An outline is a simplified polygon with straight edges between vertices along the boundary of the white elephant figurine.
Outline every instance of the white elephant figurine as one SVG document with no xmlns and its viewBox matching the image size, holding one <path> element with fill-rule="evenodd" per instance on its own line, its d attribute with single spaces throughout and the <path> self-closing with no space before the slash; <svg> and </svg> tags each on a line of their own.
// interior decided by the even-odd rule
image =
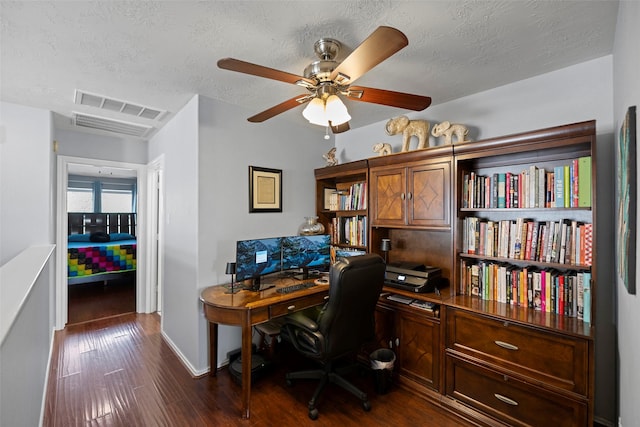
<svg viewBox="0 0 640 427">
<path fill-rule="evenodd" d="M 394 135 L 402 132 L 403 137 L 402 152 L 407 152 L 409 149 L 410 140 L 412 136 L 416 136 L 418 140 L 417 149 L 423 149 L 427 147 L 428 141 L 429 129 L 430 125 L 428 121 L 424 120 L 409 120 L 409 118 L 405 116 L 399 116 L 389 120 L 386 125 L 386 131 L 388 135 Z"/>
<path fill-rule="evenodd" d="M 392 150 L 391 144 L 387 143 L 378 143 L 373 146 L 373 151 L 378 153 L 379 156 L 383 156 L 391 154 Z"/>
<path fill-rule="evenodd" d="M 335 156 L 336 148 L 337 147 L 332 147 L 327 153 L 322 156 L 326 160 L 327 164 L 326 166 L 334 166 L 338 164 L 338 161 Z"/>
<path fill-rule="evenodd" d="M 461 142 L 468 141 L 466 137 L 468 133 L 468 129 L 464 125 L 458 124 L 452 124 L 448 121 L 444 121 L 439 124 L 435 125 L 432 129 L 432 135 L 437 138 L 444 135 L 444 145 L 452 144 L 452 136 L 455 135 L 458 143 Z"/>
</svg>

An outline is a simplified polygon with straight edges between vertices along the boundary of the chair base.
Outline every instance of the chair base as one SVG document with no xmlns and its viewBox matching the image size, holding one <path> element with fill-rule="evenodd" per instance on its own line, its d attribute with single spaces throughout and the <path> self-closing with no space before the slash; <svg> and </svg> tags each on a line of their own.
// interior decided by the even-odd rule
<svg viewBox="0 0 640 427">
<path fill-rule="evenodd" d="M 286 373 L 286 381 L 289 386 L 293 384 L 292 380 L 305 379 L 317 379 L 321 380 L 308 404 L 309 414 L 309 418 L 313 420 L 318 418 L 317 402 L 320 395 L 328 383 L 332 383 L 337 385 L 349 392 L 361 400 L 362 406 L 365 411 L 369 411 L 371 407 L 367 394 L 348 381 L 339 374 L 333 370 L 331 364 L 326 364 L 323 369 L 309 370 Z"/>
</svg>

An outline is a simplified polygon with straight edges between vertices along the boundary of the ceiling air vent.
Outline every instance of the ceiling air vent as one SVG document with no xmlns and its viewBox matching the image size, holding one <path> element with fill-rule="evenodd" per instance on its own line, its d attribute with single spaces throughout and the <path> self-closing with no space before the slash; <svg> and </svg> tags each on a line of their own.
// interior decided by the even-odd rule
<svg viewBox="0 0 640 427">
<path fill-rule="evenodd" d="M 153 120 L 160 120 L 166 112 L 165 110 L 140 105 L 132 103 L 82 91 L 76 89 L 75 92 L 74 102 L 79 105 L 84 105 L 108 110 Z"/>
<path fill-rule="evenodd" d="M 121 121 L 108 118 L 90 115 L 84 113 L 72 112 L 72 120 L 74 125 L 76 126 L 116 133 L 139 137 L 145 137 L 153 127 L 139 124 Z"/>
</svg>

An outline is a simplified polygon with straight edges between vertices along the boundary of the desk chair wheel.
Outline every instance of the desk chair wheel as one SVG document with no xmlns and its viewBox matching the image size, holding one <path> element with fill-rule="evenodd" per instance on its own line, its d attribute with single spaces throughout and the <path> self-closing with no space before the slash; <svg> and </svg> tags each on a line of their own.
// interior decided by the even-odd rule
<svg viewBox="0 0 640 427">
<path fill-rule="evenodd" d="M 371 405 L 369 401 L 367 400 L 368 401 L 363 401 L 362 404 L 364 411 L 369 412 L 371 409 Z"/>
<path fill-rule="evenodd" d="M 311 420 L 317 420 L 319 414 L 317 409 L 315 408 L 311 409 L 309 409 L 309 411 L 308 415 Z"/>
</svg>

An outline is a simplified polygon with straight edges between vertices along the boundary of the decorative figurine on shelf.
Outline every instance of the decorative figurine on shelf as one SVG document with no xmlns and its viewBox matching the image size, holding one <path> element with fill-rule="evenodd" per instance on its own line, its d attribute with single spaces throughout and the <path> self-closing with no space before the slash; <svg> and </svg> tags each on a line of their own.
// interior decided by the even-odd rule
<svg viewBox="0 0 640 427">
<path fill-rule="evenodd" d="M 444 121 L 439 124 L 435 125 L 432 130 L 432 135 L 437 138 L 437 137 L 444 136 L 444 145 L 452 144 L 452 135 L 455 135 L 458 143 L 468 141 L 466 137 L 468 133 L 468 129 L 464 125 L 458 124 L 452 124 L 448 121 Z"/>
<path fill-rule="evenodd" d="M 336 148 L 334 147 L 322 156 L 326 160 L 327 164 L 326 166 L 334 166 L 338 164 L 338 161 L 335 156 Z"/>
<path fill-rule="evenodd" d="M 378 153 L 379 156 L 383 156 L 388 155 L 392 153 L 392 148 L 390 144 L 388 143 L 378 143 L 373 146 L 373 151 Z"/>
<path fill-rule="evenodd" d="M 385 126 L 386 131 L 388 135 L 395 135 L 402 132 L 403 137 L 402 152 L 409 151 L 409 146 L 411 137 L 414 136 L 418 139 L 418 144 L 416 149 L 425 149 L 428 145 L 429 129 L 430 125 L 428 121 L 424 120 L 411 120 L 406 116 L 403 115 L 390 119 Z"/>
</svg>

